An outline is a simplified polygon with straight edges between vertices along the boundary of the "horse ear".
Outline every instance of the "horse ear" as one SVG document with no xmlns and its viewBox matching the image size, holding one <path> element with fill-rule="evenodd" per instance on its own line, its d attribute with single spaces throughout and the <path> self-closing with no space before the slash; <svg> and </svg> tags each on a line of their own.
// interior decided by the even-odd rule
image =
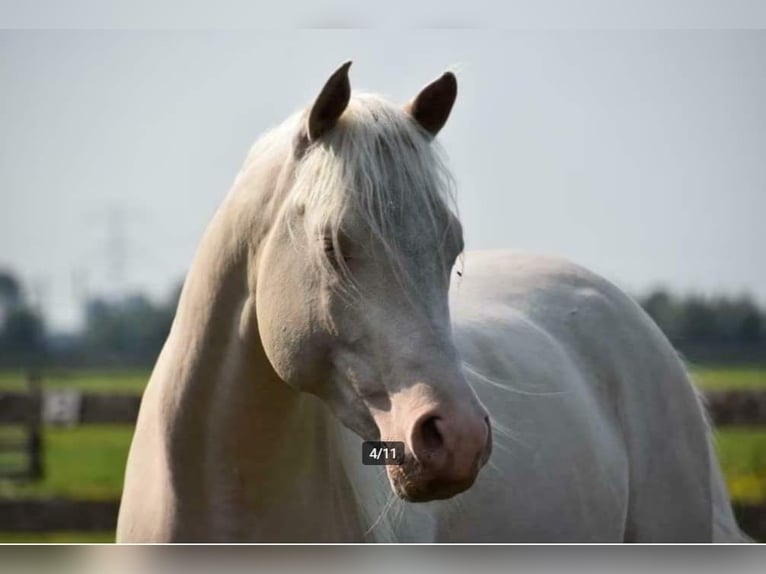
<svg viewBox="0 0 766 574">
<path fill-rule="evenodd" d="M 352 61 L 347 61 L 336 70 L 329 78 L 311 107 L 307 123 L 307 133 L 309 141 L 315 141 L 328 131 L 333 128 L 347 106 L 350 98 L 351 90 L 348 73 Z"/>
<path fill-rule="evenodd" d="M 455 75 L 451 72 L 446 72 L 439 78 L 424 87 L 416 97 L 405 106 L 405 110 L 428 132 L 434 137 L 445 124 L 449 116 L 457 95 L 457 81 Z"/>
</svg>

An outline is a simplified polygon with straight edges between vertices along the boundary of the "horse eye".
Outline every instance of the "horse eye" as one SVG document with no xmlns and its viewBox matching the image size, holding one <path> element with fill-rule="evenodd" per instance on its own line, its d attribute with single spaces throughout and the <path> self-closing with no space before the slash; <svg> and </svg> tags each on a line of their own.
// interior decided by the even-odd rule
<svg viewBox="0 0 766 574">
<path fill-rule="evenodd" d="M 324 238 L 323 242 L 323 246 L 325 254 L 331 257 L 335 260 L 336 252 L 335 246 L 331 238 Z M 351 257 L 343 249 L 341 252 L 341 258 L 346 262 L 350 261 Z"/>
</svg>

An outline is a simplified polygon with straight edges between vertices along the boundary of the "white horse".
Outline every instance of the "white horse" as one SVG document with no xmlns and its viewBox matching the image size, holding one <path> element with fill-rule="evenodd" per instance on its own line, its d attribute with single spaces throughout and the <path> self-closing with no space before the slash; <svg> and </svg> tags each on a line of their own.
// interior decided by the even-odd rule
<svg viewBox="0 0 766 574">
<path fill-rule="evenodd" d="M 351 94 L 346 63 L 332 75 L 314 103 L 258 141 L 206 233 L 187 278 L 173 325 L 145 392 L 128 461 L 117 532 L 117 541 L 578 541 L 701 541 L 741 539 L 711 445 L 706 419 L 683 365 L 669 343 L 640 307 L 608 281 L 564 260 L 514 252 L 470 252 L 452 269 L 463 249 L 462 232 L 453 207 L 451 180 L 433 138 L 446 122 L 458 91 L 455 76 L 446 72 L 402 109 L 372 95 Z M 404 464 L 380 467 L 362 465 L 362 440 L 400 441 L 406 446 Z"/>
</svg>

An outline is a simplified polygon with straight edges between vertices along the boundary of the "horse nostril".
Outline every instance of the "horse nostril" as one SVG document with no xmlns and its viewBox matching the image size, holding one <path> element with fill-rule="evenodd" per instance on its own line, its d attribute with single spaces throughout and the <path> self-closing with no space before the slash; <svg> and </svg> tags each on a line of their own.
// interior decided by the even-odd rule
<svg viewBox="0 0 766 574">
<path fill-rule="evenodd" d="M 419 441 L 422 447 L 429 451 L 435 451 L 441 449 L 444 444 L 444 439 L 438 427 L 438 422 L 441 418 L 437 416 L 431 416 L 424 420 L 416 431 L 419 435 Z"/>
<path fill-rule="evenodd" d="M 443 425 L 444 421 L 441 417 L 433 414 L 427 414 L 417 421 L 412 430 L 411 439 L 411 447 L 414 457 L 423 465 L 433 468 L 438 467 L 445 462 L 446 449 L 444 431 Z"/>
<path fill-rule="evenodd" d="M 413 425 L 410 436 L 410 447 L 413 455 L 423 469 L 447 479 L 461 480 L 468 474 L 475 475 L 477 468 L 485 462 L 491 447 L 491 431 L 488 417 L 472 419 L 467 416 L 458 414 L 452 418 L 445 418 L 438 410 L 431 410 L 420 417 Z"/>
</svg>

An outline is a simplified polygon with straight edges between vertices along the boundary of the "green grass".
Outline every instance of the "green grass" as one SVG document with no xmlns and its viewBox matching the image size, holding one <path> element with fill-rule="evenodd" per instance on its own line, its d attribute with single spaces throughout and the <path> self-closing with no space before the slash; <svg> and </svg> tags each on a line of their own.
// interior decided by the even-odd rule
<svg viewBox="0 0 766 574">
<path fill-rule="evenodd" d="M 737 502 L 746 503 L 761 503 L 766 501 L 766 427 L 740 427 L 736 428 L 720 429 L 716 431 L 716 448 L 721 466 L 725 477 L 731 498 Z"/>
<path fill-rule="evenodd" d="M 115 540 L 115 533 L 111 531 L 107 532 L 55 532 L 33 533 L 5 532 L 0 531 L 0 544 L 22 544 L 27 543 L 31 544 L 46 543 L 113 543 Z"/>
<path fill-rule="evenodd" d="M 69 428 L 47 428 L 44 432 L 44 459 L 45 477 L 38 482 L 28 483 L 4 480 L 0 481 L 0 497 L 61 497 L 79 499 L 101 500 L 118 498 L 121 494 L 124 470 L 133 429 L 129 426 L 119 425 L 89 425 Z M 9 430 L 1 429 L 4 435 Z"/>
<path fill-rule="evenodd" d="M 38 498 L 59 497 L 75 499 L 104 500 L 118 499 L 121 495 L 125 465 L 133 430 L 132 426 L 118 425 L 90 425 L 68 428 L 46 428 L 44 432 L 45 451 L 44 456 L 45 477 L 36 483 L 26 483 L 0 479 L 0 498 Z M 68 532 L 34 533 L 0 532 L 0 543 L 45 542 L 72 542 L 93 543 L 114 541 L 114 532 Z M 0 428 L 0 436 L 7 437 L 18 433 L 18 428 Z"/>
<path fill-rule="evenodd" d="M 48 372 L 43 372 L 43 382 L 44 388 L 53 389 L 77 389 L 88 392 L 107 393 L 130 393 L 141 394 L 151 374 L 145 370 L 123 371 L 69 371 L 53 370 Z M 26 374 L 22 371 L 0 371 L 0 391 L 4 390 L 9 391 L 27 390 Z"/>
<path fill-rule="evenodd" d="M 692 368 L 692 376 L 696 384 L 703 390 L 735 390 L 758 389 L 766 389 L 766 367 L 744 366 L 701 366 Z"/>
</svg>

